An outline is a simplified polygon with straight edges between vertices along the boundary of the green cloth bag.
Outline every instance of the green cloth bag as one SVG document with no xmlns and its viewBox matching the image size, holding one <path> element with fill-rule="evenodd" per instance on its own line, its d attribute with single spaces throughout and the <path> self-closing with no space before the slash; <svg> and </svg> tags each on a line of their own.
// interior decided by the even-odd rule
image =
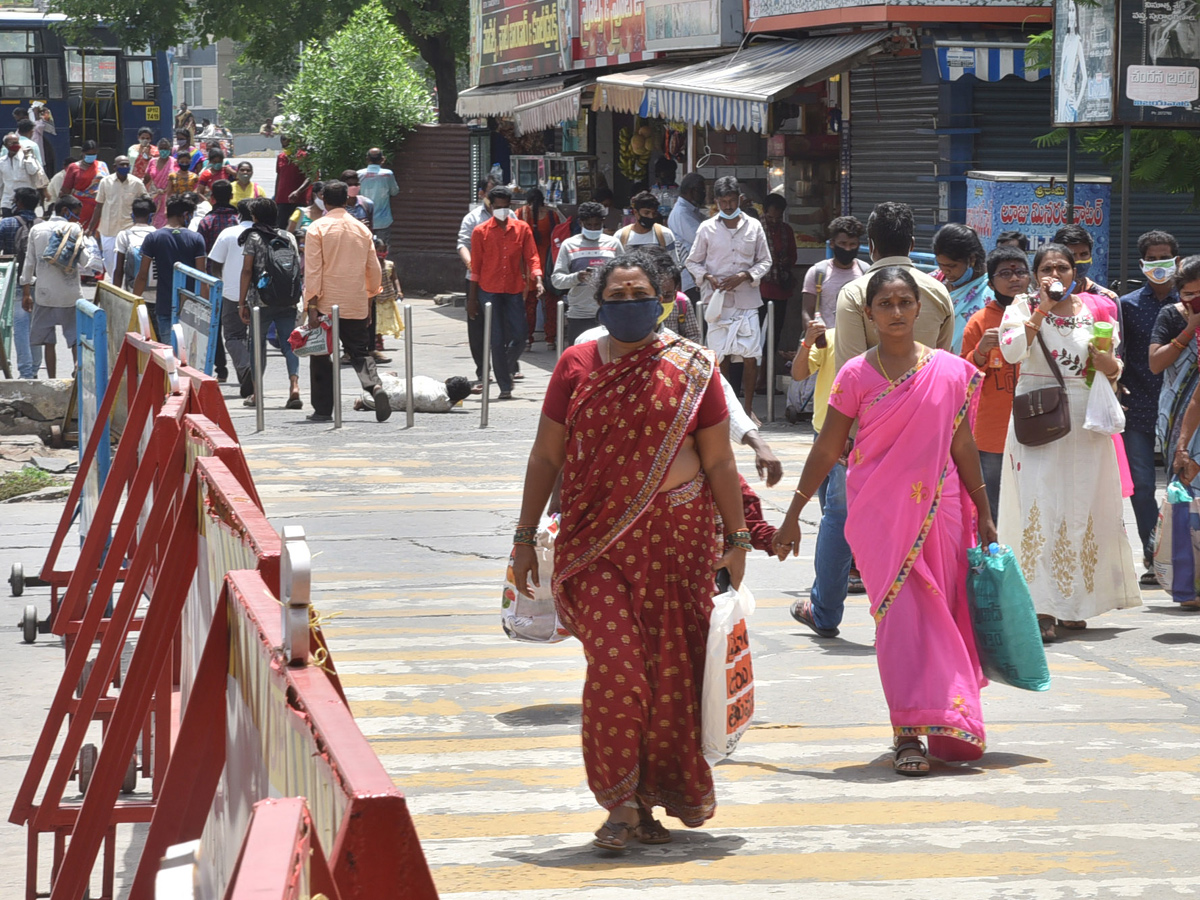
<svg viewBox="0 0 1200 900">
<path fill-rule="evenodd" d="M 984 674 L 991 680 L 1025 690 L 1044 691 L 1050 687 L 1050 676 L 1036 614 L 1026 581 L 1011 548 L 992 544 L 986 551 L 981 547 L 968 548 L 968 597 L 977 648 Z"/>
</svg>

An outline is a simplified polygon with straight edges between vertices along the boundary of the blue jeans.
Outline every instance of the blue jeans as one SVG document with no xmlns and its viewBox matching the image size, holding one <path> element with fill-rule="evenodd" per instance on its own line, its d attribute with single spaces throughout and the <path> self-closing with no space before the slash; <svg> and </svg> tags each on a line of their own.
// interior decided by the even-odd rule
<svg viewBox="0 0 1200 900">
<path fill-rule="evenodd" d="M 1131 501 L 1135 516 L 1138 533 L 1142 543 L 1144 558 L 1150 558 L 1152 554 L 1151 543 L 1158 516 L 1158 504 L 1155 497 L 1156 482 L 1155 451 L 1156 436 L 1152 433 L 1136 431 L 1126 429 L 1123 436 L 1134 489 Z"/>
<path fill-rule="evenodd" d="M 492 306 L 491 354 L 494 373 L 501 392 L 509 392 L 513 389 L 512 373 L 517 371 L 517 363 L 525 345 L 526 337 L 526 323 L 523 293 L 509 294 L 492 293 L 479 290 L 479 300 L 481 307 L 490 302 Z"/>
<path fill-rule="evenodd" d="M 815 581 L 810 592 L 813 621 L 819 629 L 837 629 L 842 619 L 853 555 L 845 537 L 845 527 L 847 512 L 846 489 L 846 467 L 838 463 L 818 489 L 818 497 L 822 512 L 815 554 Z"/>
<path fill-rule="evenodd" d="M 160 343 L 173 346 L 171 327 L 173 323 L 171 304 L 163 302 L 154 304 L 155 325 Z"/>
<path fill-rule="evenodd" d="M 31 346 L 29 339 L 31 318 L 32 314 L 23 308 L 20 291 L 15 298 L 13 318 L 13 340 L 19 377 L 29 379 L 36 378 L 42 362 L 43 351 L 41 345 Z"/>
<path fill-rule="evenodd" d="M 1003 467 L 1004 453 L 987 452 L 980 450 L 979 454 L 984 482 L 994 522 L 998 525 L 998 512 L 1000 492 L 1000 486 Z"/>
<path fill-rule="evenodd" d="M 271 324 L 274 322 L 289 376 L 299 376 L 299 359 L 295 354 L 288 340 L 297 323 L 297 307 L 280 307 L 260 306 L 260 322 L 262 334 L 258 336 L 258 342 L 261 349 L 264 374 L 267 362 L 267 333 Z M 254 348 L 253 337 L 251 337 L 249 347 Z M 251 322 L 250 331 L 254 330 Z"/>
</svg>

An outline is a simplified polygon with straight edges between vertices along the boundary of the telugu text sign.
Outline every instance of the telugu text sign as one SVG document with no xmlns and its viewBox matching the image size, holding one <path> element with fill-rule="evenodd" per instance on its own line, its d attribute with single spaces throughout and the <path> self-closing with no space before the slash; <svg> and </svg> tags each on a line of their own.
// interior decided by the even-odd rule
<svg viewBox="0 0 1200 900">
<path fill-rule="evenodd" d="M 1119 60 L 1121 71 L 1117 116 L 1121 124 L 1138 125 L 1190 126 L 1200 125 L 1200 42 L 1200 8 L 1191 0 L 1122 0 L 1121 11 Z"/>
<path fill-rule="evenodd" d="M 642 52 L 646 50 L 645 8 L 643 0 L 579 0 L 580 58 L 597 58 Z"/>
<path fill-rule="evenodd" d="M 557 73 L 562 70 L 559 6 L 556 0 L 481 0 L 478 27 L 479 69 L 479 84 L 489 84 Z"/>
</svg>

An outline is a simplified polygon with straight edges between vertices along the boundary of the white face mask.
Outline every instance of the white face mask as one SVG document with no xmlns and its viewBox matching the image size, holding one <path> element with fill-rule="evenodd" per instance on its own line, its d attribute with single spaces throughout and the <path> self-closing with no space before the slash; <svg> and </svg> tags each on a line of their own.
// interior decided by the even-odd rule
<svg viewBox="0 0 1200 900">
<path fill-rule="evenodd" d="M 1174 277 L 1176 266 L 1174 258 L 1169 260 L 1140 261 L 1140 266 L 1143 273 L 1150 282 L 1161 285 L 1166 283 Z"/>
<path fill-rule="evenodd" d="M 492 211 L 492 215 L 501 222 L 505 221 L 509 216 L 511 212 L 510 208 L 505 207 L 503 208 L 494 208 Z"/>
<path fill-rule="evenodd" d="M 599 239 L 603 233 L 602 229 L 591 230 L 591 229 L 582 228 L 581 233 L 586 239 L 595 241 Z"/>
<path fill-rule="evenodd" d="M 326 211 L 325 203 L 321 197 L 315 197 L 314 200 L 314 204 L 322 211 Z"/>
</svg>

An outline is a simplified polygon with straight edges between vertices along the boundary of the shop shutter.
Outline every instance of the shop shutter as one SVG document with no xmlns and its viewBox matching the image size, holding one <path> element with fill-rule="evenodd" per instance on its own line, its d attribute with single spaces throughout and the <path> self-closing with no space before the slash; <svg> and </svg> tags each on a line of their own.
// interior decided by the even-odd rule
<svg viewBox="0 0 1200 900">
<path fill-rule="evenodd" d="M 1066 146 L 1038 148 L 1033 139 L 1051 131 L 1051 80 L 1028 82 L 1012 77 L 994 83 L 975 83 L 974 109 L 980 133 L 976 136 L 974 168 L 1066 173 Z M 1137 265 L 1137 237 L 1146 231 L 1160 229 L 1173 234 L 1179 242 L 1182 255 L 1200 253 L 1200 213 L 1190 209 L 1192 195 L 1135 190 L 1130 195 L 1129 278 L 1141 280 Z M 1120 204 L 1119 184 L 1113 184 L 1111 229 L 1110 282 L 1119 276 L 1118 236 Z M 1079 174 L 1113 174 L 1112 168 L 1096 157 L 1080 154 L 1076 163 Z"/>
<path fill-rule="evenodd" d="M 850 211 L 864 223 L 875 205 L 884 201 L 906 202 L 913 208 L 917 229 L 917 247 L 926 246 L 937 225 L 939 204 L 939 188 L 935 179 L 939 157 L 939 140 L 933 132 L 938 108 L 938 85 L 922 83 L 920 58 L 880 59 L 854 69 L 850 74 L 851 112 L 849 132 L 850 150 Z"/>
</svg>

